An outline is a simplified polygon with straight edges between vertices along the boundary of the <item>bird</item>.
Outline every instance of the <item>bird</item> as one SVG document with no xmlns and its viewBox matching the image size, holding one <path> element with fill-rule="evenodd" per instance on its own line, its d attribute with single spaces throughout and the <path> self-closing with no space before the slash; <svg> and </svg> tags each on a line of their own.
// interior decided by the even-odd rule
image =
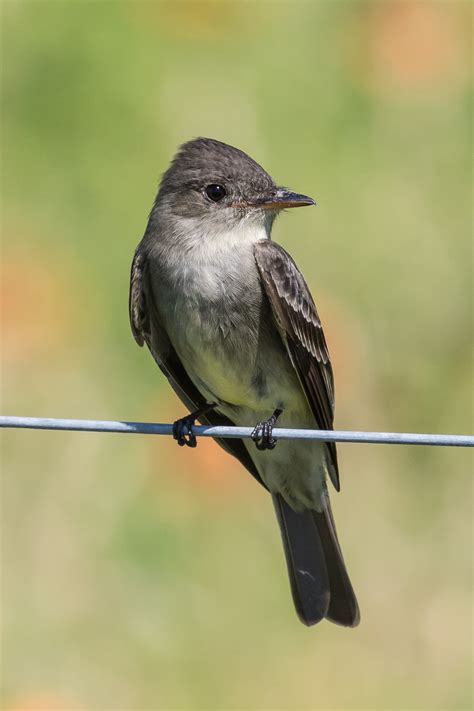
<svg viewBox="0 0 474 711">
<path fill-rule="evenodd" d="M 276 440 L 272 433 L 276 423 L 292 428 L 332 429 L 334 416 L 334 379 L 329 353 L 318 312 L 304 277 L 287 251 L 270 238 L 274 219 L 286 209 L 316 204 L 312 198 L 277 185 L 270 175 L 244 151 L 212 138 L 198 137 L 183 144 L 164 173 L 150 213 L 145 233 L 135 252 L 131 268 L 129 310 L 132 333 L 139 346 L 145 345 L 189 412 L 173 424 L 173 436 L 179 446 L 196 447 L 197 441 L 192 429 L 197 420 L 206 425 L 253 426 L 251 439 L 216 439 L 270 493 L 280 529 L 294 604 L 299 620 L 310 627 L 324 619 L 348 627 L 356 627 L 360 620 L 358 603 L 348 575 L 337 536 L 328 493 L 328 480 L 340 491 L 336 444 L 312 440 Z"/>
</svg>

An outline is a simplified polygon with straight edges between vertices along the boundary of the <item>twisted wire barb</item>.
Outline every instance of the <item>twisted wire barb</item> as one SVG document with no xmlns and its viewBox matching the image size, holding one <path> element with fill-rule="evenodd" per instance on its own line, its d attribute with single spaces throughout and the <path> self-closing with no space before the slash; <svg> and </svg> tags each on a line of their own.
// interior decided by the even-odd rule
<svg viewBox="0 0 474 711">
<path fill-rule="evenodd" d="M 400 444 L 442 446 L 474 447 L 474 435 L 410 433 L 386 432 L 371 432 L 274 428 L 273 433 L 276 439 L 307 439 L 324 441 L 381 444 Z M 0 416 L 0 428 L 16 428 L 102 432 L 137 434 L 172 435 L 173 426 L 168 424 L 118 421 L 105 421 L 5 416 Z M 193 433 L 198 436 L 221 438 L 248 438 L 253 431 L 253 427 L 201 426 L 194 426 Z"/>
</svg>

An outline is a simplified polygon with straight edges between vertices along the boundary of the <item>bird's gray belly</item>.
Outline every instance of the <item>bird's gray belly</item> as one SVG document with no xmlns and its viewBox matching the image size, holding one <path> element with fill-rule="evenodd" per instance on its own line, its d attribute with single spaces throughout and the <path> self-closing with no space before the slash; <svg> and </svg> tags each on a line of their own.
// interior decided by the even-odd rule
<svg viewBox="0 0 474 711">
<path fill-rule="evenodd" d="M 261 323 L 261 309 L 247 308 L 238 313 L 234 310 L 223 310 L 221 304 L 217 313 L 209 305 L 196 311 L 188 322 L 185 337 L 181 337 L 178 347 L 190 377 L 207 399 L 229 404 L 236 408 L 242 407 L 253 410 L 282 408 L 293 405 L 296 377 L 278 333 L 272 333 L 271 329 Z"/>
<path fill-rule="evenodd" d="M 163 314 L 172 343 L 192 381 L 209 402 L 226 403 L 235 408 L 245 408 L 256 411 L 269 410 L 268 417 L 275 408 L 294 408 L 302 398 L 298 381 L 272 317 L 268 305 L 264 299 L 258 281 L 234 292 L 228 282 L 225 289 L 208 293 L 187 288 L 176 294 L 166 307 Z"/>
</svg>

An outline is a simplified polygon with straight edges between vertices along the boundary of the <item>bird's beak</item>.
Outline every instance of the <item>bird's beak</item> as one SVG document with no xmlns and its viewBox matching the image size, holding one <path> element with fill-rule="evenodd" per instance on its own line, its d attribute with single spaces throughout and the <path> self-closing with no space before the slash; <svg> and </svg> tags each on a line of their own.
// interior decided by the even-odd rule
<svg viewBox="0 0 474 711">
<path fill-rule="evenodd" d="M 260 207 L 266 209 L 272 209 L 277 210 L 281 209 L 315 205 L 316 203 L 311 197 L 290 191 L 285 188 L 278 188 L 274 194 L 261 198 L 252 203 L 255 207 Z"/>
</svg>

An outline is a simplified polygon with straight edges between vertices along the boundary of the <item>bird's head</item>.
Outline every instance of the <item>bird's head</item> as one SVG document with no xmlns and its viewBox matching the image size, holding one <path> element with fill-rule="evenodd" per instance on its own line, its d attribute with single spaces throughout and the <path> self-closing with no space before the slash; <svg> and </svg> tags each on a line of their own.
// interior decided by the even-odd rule
<svg viewBox="0 0 474 711">
<path fill-rule="evenodd" d="M 154 210 L 167 220 L 200 226 L 206 233 L 217 232 L 222 233 L 245 225 L 255 229 L 265 229 L 268 235 L 275 217 L 282 209 L 316 204 L 312 198 L 277 186 L 269 174 L 257 163 L 244 152 L 227 144 L 208 138 L 198 138 L 182 145 L 162 179 Z"/>
</svg>

